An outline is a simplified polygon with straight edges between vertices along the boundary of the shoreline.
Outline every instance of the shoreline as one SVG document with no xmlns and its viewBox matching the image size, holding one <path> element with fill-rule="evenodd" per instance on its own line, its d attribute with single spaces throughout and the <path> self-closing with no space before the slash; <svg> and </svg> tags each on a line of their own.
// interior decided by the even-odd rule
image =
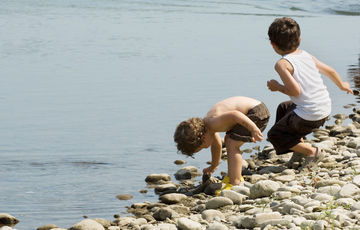
<svg viewBox="0 0 360 230">
<path fill-rule="evenodd" d="M 335 120 L 333 125 L 327 124 L 313 132 L 313 138 L 306 141 L 324 150 L 326 156 L 317 166 L 305 168 L 300 171 L 303 159 L 289 163 L 292 153 L 277 156 L 271 145 L 266 145 L 260 152 L 260 149 L 248 159 L 244 160 L 243 172 L 245 180 L 240 186 L 234 186 L 229 190 L 223 190 L 220 196 L 214 195 L 215 191 L 224 185 L 219 178 L 211 178 L 202 182 L 198 178 L 201 174 L 196 167 L 186 166 L 174 172 L 176 181 L 171 181 L 170 174 L 152 174 L 147 176 L 145 180 L 148 185 L 159 197 L 159 201 L 154 203 L 148 202 L 135 203 L 127 208 L 127 216 L 114 215 L 114 221 L 101 218 L 86 218 L 73 225 L 69 230 L 81 230 L 85 229 L 104 230 L 136 229 L 143 230 L 183 230 L 204 229 L 215 230 L 240 229 L 360 229 L 360 108 L 356 108 L 356 104 L 350 104 L 343 107 L 349 110 L 349 114 L 337 114 L 333 116 Z M 17 219 L 9 214 L 2 213 L 0 217 L 0 230 L 6 230 L 16 229 Z M 50 224 L 37 227 L 38 230 L 63 230 L 67 229 Z M 126 200 L 131 199 L 131 195 L 124 194 L 117 197 Z M 186 162 L 177 161 L 176 164 L 186 164 Z M 351 121 L 344 126 L 343 121 Z"/>
</svg>

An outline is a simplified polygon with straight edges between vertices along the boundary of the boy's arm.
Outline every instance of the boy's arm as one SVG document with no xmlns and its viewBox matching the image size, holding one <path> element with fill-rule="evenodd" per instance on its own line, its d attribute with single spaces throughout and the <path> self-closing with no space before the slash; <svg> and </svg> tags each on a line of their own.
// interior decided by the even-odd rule
<svg viewBox="0 0 360 230">
<path fill-rule="evenodd" d="M 210 175 L 217 169 L 219 164 L 220 164 L 222 152 L 222 142 L 219 134 L 218 133 L 214 133 L 213 141 L 211 145 L 211 158 L 212 156 L 211 164 L 212 165 L 207 168 L 203 169 L 203 173 L 206 174 Z"/>
<path fill-rule="evenodd" d="M 279 75 L 284 85 L 281 84 L 277 81 L 273 79 L 267 82 L 267 84 L 268 88 L 272 91 L 279 91 L 287 95 L 292 96 L 296 96 L 300 95 L 301 91 L 299 84 L 296 81 L 292 75 L 293 71 L 293 67 L 292 66 L 288 61 L 284 59 L 280 59 L 275 65 L 275 69 Z"/>
<path fill-rule="evenodd" d="M 261 130 L 257 127 L 255 123 L 244 114 L 241 112 L 237 110 L 232 110 L 234 111 L 229 111 L 222 114 L 218 116 L 210 118 L 207 118 L 207 122 L 210 127 L 214 130 L 219 131 L 228 131 L 223 129 L 231 128 L 237 124 L 239 124 L 244 127 L 251 132 L 252 136 L 253 142 L 260 141 L 264 138 L 263 137 Z"/>
<path fill-rule="evenodd" d="M 353 94 L 353 92 L 350 88 L 350 86 L 348 82 L 343 82 L 341 78 L 337 72 L 336 71 L 336 70 L 322 62 L 312 56 L 317 68 L 319 69 L 319 72 L 325 75 L 331 79 L 340 89 L 349 93 Z"/>
</svg>

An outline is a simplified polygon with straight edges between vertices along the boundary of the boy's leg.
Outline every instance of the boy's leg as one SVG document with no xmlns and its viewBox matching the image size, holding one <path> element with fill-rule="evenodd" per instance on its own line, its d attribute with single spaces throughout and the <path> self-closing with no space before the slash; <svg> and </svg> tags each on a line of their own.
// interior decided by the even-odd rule
<svg viewBox="0 0 360 230">
<path fill-rule="evenodd" d="M 317 149 L 316 148 L 311 146 L 312 145 L 305 143 L 301 142 L 291 148 L 290 149 L 290 150 L 298 152 L 302 154 L 306 157 L 315 157 Z"/>
<path fill-rule="evenodd" d="M 228 175 L 230 180 L 230 184 L 235 185 L 239 184 L 241 182 L 242 172 L 242 155 L 240 151 L 240 147 L 242 146 L 244 142 L 234 140 L 229 137 L 229 135 L 225 135 L 225 145 L 227 150 L 228 158 Z"/>
</svg>

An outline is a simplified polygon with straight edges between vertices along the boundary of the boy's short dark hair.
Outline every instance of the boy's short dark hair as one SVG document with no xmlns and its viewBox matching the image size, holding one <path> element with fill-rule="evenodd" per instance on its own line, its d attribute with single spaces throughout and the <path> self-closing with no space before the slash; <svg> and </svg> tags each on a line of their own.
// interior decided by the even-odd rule
<svg viewBox="0 0 360 230">
<path fill-rule="evenodd" d="M 182 122 L 178 125 L 174 134 L 174 140 L 177 144 L 177 149 L 183 154 L 190 156 L 192 156 L 195 152 L 201 145 L 203 141 L 202 139 L 206 131 L 205 123 L 204 123 L 203 119 L 196 117 L 194 117 Z"/>
<path fill-rule="evenodd" d="M 300 42 L 300 28 L 298 24 L 294 19 L 287 17 L 281 17 L 283 18 L 278 18 L 274 20 L 274 21 L 270 26 L 268 30 L 268 34 L 270 41 L 274 43 L 279 49 L 285 52 L 289 52 L 294 50 L 299 46 Z"/>
</svg>

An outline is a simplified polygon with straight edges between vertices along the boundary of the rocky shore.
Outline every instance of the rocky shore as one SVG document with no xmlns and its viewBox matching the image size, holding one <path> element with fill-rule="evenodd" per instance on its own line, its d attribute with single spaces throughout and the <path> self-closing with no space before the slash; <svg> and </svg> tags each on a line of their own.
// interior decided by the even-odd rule
<svg viewBox="0 0 360 230">
<path fill-rule="evenodd" d="M 271 145 L 265 146 L 261 151 L 259 147 L 247 151 L 252 151 L 250 159 L 245 160 L 243 170 L 245 181 L 239 186 L 234 186 L 229 190 L 223 190 L 219 196 L 215 196 L 215 191 L 225 185 L 219 177 L 203 178 L 196 167 L 186 166 L 174 173 L 176 181 L 171 181 L 170 174 L 153 174 L 146 177 L 145 181 L 154 192 L 159 195 L 159 201 L 155 203 L 145 202 L 132 204 L 128 209 L 129 216 L 115 215 L 113 221 L 99 218 L 85 219 L 73 225 L 69 230 L 117 230 L 124 229 L 147 230 L 192 230 L 267 229 L 319 230 L 328 229 L 360 229 L 360 110 L 352 105 L 344 106 L 352 112 L 348 115 L 342 114 L 334 115 L 335 123 L 314 131 L 312 139 L 306 141 L 323 150 L 326 156 L 319 164 L 311 167 L 303 167 L 304 160 L 296 154 L 290 153 L 277 156 Z M 0 230 L 15 230 L 18 219 L 4 212 L 0 217 Z M 38 230 L 65 230 L 55 225 L 46 225 L 38 228 Z M 118 199 L 130 199 L 132 196 L 118 195 Z M 177 160 L 176 164 L 186 163 Z M 224 149 L 224 159 L 226 154 Z"/>
</svg>

